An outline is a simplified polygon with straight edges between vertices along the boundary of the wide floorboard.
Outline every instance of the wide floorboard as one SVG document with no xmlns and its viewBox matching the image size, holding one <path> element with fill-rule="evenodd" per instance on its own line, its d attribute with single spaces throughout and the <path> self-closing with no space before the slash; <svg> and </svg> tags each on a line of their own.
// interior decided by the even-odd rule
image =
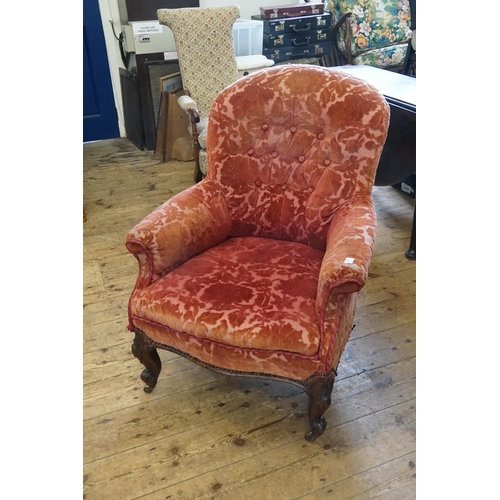
<svg viewBox="0 0 500 500">
<path fill-rule="evenodd" d="M 126 232 L 161 203 L 193 184 L 193 162 L 162 162 L 151 152 L 139 150 L 124 138 L 84 144 L 84 285 L 83 296 L 84 318 L 84 497 L 88 500 L 247 499 L 306 500 L 410 500 L 416 497 L 415 361 L 416 345 L 416 263 L 405 258 L 412 223 L 413 199 L 391 187 L 375 187 L 373 192 L 378 218 L 377 240 L 370 270 L 370 278 L 359 296 L 354 328 L 342 358 L 332 396 L 332 405 L 325 414 L 329 427 L 314 443 L 305 442 L 307 397 L 299 388 L 285 383 L 225 376 L 208 371 L 172 353 L 160 351 L 163 366 L 158 385 L 151 394 L 145 394 L 140 377 L 142 367 L 131 353 L 132 334 L 127 330 L 127 301 L 137 276 L 137 263 L 124 246 Z"/>
</svg>

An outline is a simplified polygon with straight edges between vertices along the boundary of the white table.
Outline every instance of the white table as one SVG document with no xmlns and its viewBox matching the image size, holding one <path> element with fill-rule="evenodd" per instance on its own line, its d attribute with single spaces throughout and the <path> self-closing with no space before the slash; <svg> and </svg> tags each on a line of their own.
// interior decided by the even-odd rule
<svg viewBox="0 0 500 500">
<path fill-rule="evenodd" d="M 338 70 L 348 73 L 365 81 L 366 81 L 374 86 L 386 97 L 388 101 L 392 100 L 396 102 L 404 103 L 416 109 L 416 78 L 370 66 L 356 65 L 349 65 L 347 66 L 338 66 L 331 69 Z"/>
<path fill-rule="evenodd" d="M 382 186 L 392 185 L 400 183 L 410 175 L 416 173 L 416 78 L 369 66 L 355 65 L 331 67 L 332 71 L 341 71 L 363 80 L 374 86 L 383 94 L 391 109 L 391 116 L 387 139 L 380 160 L 375 180 L 375 185 Z M 406 255 L 410 259 L 416 259 L 416 210 L 414 207 L 413 224 L 410 245 Z"/>
</svg>

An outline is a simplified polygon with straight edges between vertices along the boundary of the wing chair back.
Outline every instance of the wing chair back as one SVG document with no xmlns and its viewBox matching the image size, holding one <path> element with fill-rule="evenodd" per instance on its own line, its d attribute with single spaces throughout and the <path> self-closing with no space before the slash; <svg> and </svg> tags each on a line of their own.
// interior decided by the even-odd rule
<svg viewBox="0 0 500 500">
<path fill-rule="evenodd" d="M 239 7 L 235 5 L 221 7 L 166 9 L 158 9 L 158 18 L 161 23 L 169 27 L 173 32 L 184 88 L 196 102 L 201 116 L 207 116 L 214 99 L 221 90 L 238 78 L 237 64 L 235 55 L 233 37 L 233 25 L 236 19 L 240 17 Z"/>
<path fill-rule="evenodd" d="M 346 58 L 348 64 L 360 64 L 386 68 L 402 65 L 405 59 L 408 43 L 411 37 L 411 10 L 409 0 L 326 0 L 326 7 L 332 14 L 334 22 L 334 44 Z M 346 21 L 345 15 L 350 13 Z"/>
<path fill-rule="evenodd" d="M 325 249 L 328 228 L 336 209 L 354 199 L 371 193 L 379 157 L 386 137 L 388 115 L 387 106 L 382 96 L 366 83 L 331 68 L 307 65 L 275 67 L 249 76 L 232 84 L 217 97 L 210 112 L 207 141 L 209 159 L 207 179 L 218 184 L 226 199 L 232 222 L 230 236 L 256 236 L 300 242 L 321 250 Z"/>
</svg>

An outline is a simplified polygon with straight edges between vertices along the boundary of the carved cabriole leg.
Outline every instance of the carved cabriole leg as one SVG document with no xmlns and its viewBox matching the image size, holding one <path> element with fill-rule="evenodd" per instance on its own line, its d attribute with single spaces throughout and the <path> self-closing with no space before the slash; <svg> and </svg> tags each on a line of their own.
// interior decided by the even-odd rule
<svg viewBox="0 0 500 500">
<path fill-rule="evenodd" d="M 155 347 L 151 345 L 149 340 L 145 334 L 140 330 L 134 327 L 135 337 L 132 346 L 132 353 L 145 367 L 145 368 L 141 375 L 141 379 L 147 385 L 143 388 L 145 392 L 150 393 L 157 384 L 157 380 L 161 370 L 161 361 Z"/>
<path fill-rule="evenodd" d="M 305 435 L 305 439 L 309 441 L 313 441 L 323 433 L 326 428 L 327 422 L 322 416 L 329 407 L 331 403 L 331 396 L 335 375 L 333 371 L 329 374 L 315 377 L 306 382 L 305 390 L 308 397 L 308 412 L 310 427 L 310 431 Z"/>
</svg>

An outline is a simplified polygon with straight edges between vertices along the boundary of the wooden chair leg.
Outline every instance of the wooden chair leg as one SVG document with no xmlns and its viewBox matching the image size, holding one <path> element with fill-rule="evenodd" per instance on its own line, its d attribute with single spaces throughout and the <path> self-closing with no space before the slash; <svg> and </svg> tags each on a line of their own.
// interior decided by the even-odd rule
<svg viewBox="0 0 500 500">
<path fill-rule="evenodd" d="M 406 257 L 410 260 L 416 260 L 416 201 L 415 199 L 415 203 L 413 216 L 412 229 L 410 242 L 409 249 L 405 252 Z"/>
<path fill-rule="evenodd" d="M 308 412 L 310 427 L 310 431 L 305 435 L 305 439 L 309 441 L 313 441 L 322 434 L 326 428 L 327 422 L 322 416 L 331 404 L 331 396 L 335 375 L 332 371 L 329 375 L 315 377 L 306 383 L 306 392 L 308 396 Z"/>
<path fill-rule="evenodd" d="M 145 367 L 145 368 L 141 375 L 141 379 L 146 385 L 143 390 L 150 394 L 157 383 L 157 381 L 162 367 L 160 358 L 155 347 L 151 345 L 149 340 L 145 334 L 141 330 L 134 328 L 135 334 L 135 338 L 132 347 L 132 353 Z"/>
<path fill-rule="evenodd" d="M 197 128 L 197 124 L 200 120 L 197 110 L 190 110 L 191 116 L 192 135 L 193 141 L 193 153 L 195 162 L 194 177 L 194 182 L 197 183 L 201 181 L 203 177 L 200 167 L 199 155 L 201 148 L 201 146 L 198 140 L 199 135 Z"/>
<path fill-rule="evenodd" d="M 203 177 L 200 166 L 199 154 L 200 148 L 199 149 L 199 144 L 196 140 L 194 147 L 194 157 L 195 161 L 194 178 L 194 182 L 197 183 L 201 181 Z"/>
</svg>

